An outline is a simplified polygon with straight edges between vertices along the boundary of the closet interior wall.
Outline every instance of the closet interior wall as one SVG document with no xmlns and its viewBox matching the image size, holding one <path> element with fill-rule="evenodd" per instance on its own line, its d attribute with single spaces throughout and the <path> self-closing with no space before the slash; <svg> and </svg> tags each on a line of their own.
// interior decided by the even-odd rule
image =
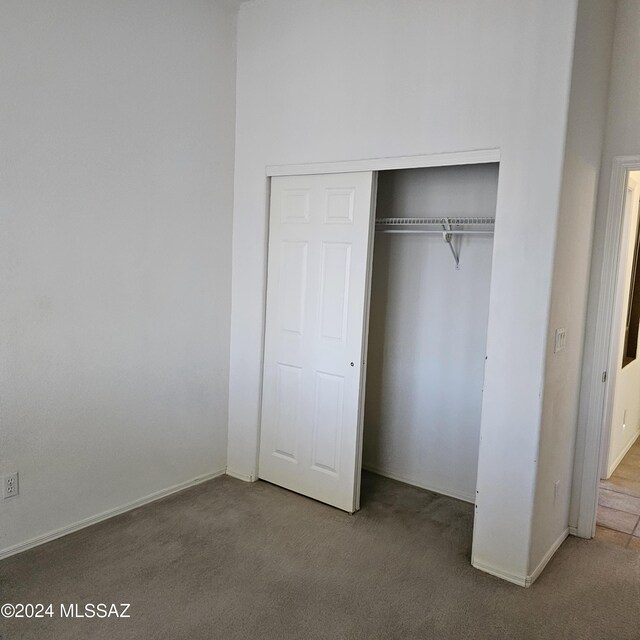
<svg viewBox="0 0 640 640">
<path fill-rule="evenodd" d="M 458 235 L 454 240 L 460 251 L 460 269 L 456 270 L 453 258 L 441 235 L 411 234 L 389 234 L 376 232 L 374 247 L 363 449 L 363 468 L 418 486 L 473 502 L 475 496 L 493 244 L 492 235 Z M 495 217 L 499 164 L 486 164 L 388 171 L 379 172 L 376 217 Z"/>
</svg>

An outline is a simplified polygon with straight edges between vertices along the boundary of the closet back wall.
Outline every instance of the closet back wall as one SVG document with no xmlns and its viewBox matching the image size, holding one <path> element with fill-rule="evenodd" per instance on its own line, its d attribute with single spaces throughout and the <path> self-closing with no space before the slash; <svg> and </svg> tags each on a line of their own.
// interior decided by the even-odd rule
<svg viewBox="0 0 640 640">
<path fill-rule="evenodd" d="M 377 233 L 375 239 L 368 357 L 363 466 L 379 473 L 472 502 L 475 497 L 493 241 L 492 236 L 463 236 L 454 241 L 460 245 L 460 270 L 456 271 L 453 257 L 440 235 Z M 495 216 L 498 164 L 464 166 L 380 172 L 378 182 L 377 217 Z"/>
</svg>

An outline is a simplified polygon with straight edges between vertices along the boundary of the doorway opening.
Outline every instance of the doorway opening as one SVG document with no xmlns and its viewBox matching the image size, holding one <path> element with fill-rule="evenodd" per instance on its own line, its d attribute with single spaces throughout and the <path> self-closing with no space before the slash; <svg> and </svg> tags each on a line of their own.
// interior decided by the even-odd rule
<svg viewBox="0 0 640 640">
<path fill-rule="evenodd" d="M 580 413 L 577 436 L 570 532 L 588 539 L 598 535 L 626 546 L 638 545 L 640 533 L 640 414 L 640 361 L 637 357 L 640 320 L 640 227 L 639 214 L 640 156 L 614 157 L 604 232 L 604 244 L 594 250 L 590 308 L 587 320 L 590 327 L 585 345 Z"/>
<path fill-rule="evenodd" d="M 498 182 L 498 163 L 379 171 L 377 183 L 376 220 L 369 319 L 362 465 L 363 469 L 362 502 L 366 504 L 369 472 L 471 503 L 475 501 L 493 245 L 492 222 L 495 218 Z M 440 220 L 468 221 L 450 228 L 461 233 L 448 237 Z M 406 221 L 427 219 L 439 222 L 430 225 L 412 225 Z"/>
<path fill-rule="evenodd" d="M 624 190 L 622 227 L 614 311 L 610 345 L 611 355 L 608 392 L 604 412 L 599 493 L 596 521 L 596 537 L 609 540 L 621 545 L 640 549 L 640 441 L 640 362 L 637 358 L 640 321 L 640 271 L 638 264 L 640 245 L 640 171 L 629 171 Z"/>
<path fill-rule="evenodd" d="M 284 167 L 271 176 L 265 332 L 259 471 L 260 478 L 352 513 L 360 508 L 363 432 L 367 430 L 365 466 L 383 474 L 435 492 L 474 503 L 478 457 L 495 217 L 497 204 L 499 152 L 491 151 L 385 161 L 383 166 L 342 165 L 318 171 L 312 166 L 293 170 Z M 370 340 L 377 339 L 371 359 L 383 367 L 376 373 L 367 354 L 370 318 L 375 324 Z M 373 377 L 366 411 L 366 375 Z M 379 247 L 376 268 L 372 268 L 374 240 Z M 400 234 L 390 241 L 384 231 Z"/>
</svg>

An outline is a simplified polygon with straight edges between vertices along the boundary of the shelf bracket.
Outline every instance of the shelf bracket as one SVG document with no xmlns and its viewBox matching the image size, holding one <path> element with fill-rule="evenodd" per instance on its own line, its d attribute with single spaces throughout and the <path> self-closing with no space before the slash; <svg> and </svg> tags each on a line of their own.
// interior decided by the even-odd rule
<svg viewBox="0 0 640 640">
<path fill-rule="evenodd" d="M 456 270 L 460 270 L 459 263 L 459 255 L 454 247 L 452 242 L 453 236 L 451 232 L 451 226 L 447 218 L 442 218 L 443 236 L 443 240 L 447 243 L 452 254 L 456 265 Z"/>
</svg>

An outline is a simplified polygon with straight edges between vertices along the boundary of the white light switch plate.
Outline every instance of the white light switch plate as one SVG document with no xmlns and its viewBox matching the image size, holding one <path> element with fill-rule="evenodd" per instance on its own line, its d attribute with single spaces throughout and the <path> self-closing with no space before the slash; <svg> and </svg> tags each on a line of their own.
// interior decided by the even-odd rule
<svg viewBox="0 0 640 640">
<path fill-rule="evenodd" d="M 566 346 L 566 328 L 559 328 L 555 331 L 554 354 L 564 350 Z"/>
</svg>

